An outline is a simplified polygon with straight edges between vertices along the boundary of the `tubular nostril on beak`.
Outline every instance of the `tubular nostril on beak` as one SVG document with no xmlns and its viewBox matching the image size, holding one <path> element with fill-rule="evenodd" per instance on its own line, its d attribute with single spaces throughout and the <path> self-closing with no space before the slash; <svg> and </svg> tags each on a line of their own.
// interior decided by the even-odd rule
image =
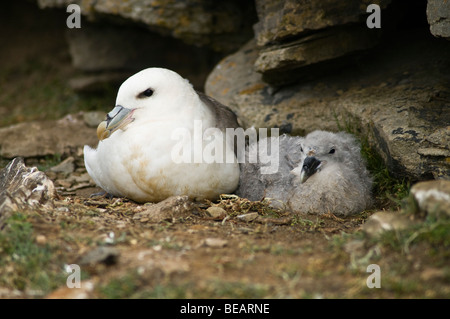
<svg viewBox="0 0 450 319">
<path fill-rule="evenodd" d="M 314 174 L 322 162 L 313 156 L 309 156 L 307 157 L 306 157 L 303 163 L 301 172 L 300 177 L 301 183 L 304 183 L 308 178 Z"/>
<path fill-rule="evenodd" d="M 321 161 L 314 157 L 307 157 L 304 161 L 303 165 L 303 169 L 306 170 L 314 170 L 320 165 Z"/>
</svg>

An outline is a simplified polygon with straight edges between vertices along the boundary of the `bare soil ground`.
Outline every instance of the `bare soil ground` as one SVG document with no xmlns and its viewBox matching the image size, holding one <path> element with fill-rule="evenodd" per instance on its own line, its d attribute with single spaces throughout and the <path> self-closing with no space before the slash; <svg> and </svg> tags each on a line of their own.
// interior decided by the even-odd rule
<svg viewBox="0 0 450 319">
<path fill-rule="evenodd" d="M 407 247 L 395 247 L 395 240 L 372 240 L 359 230 L 372 211 L 352 218 L 341 219 L 332 215 L 318 216 L 308 215 L 292 217 L 287 213 L 266 213 L 260 210 L 258 218 L 244 222 L 238 215 L 243 213 L 239 205 L 241 198 L 227 197 L 221 201 L 196 203 L 188 211 L 165 218 L 157 222 L 136 216 L 153 204 L 140 205 L 123 198 L 90 197 L 98 188 L 88 187 L 69 192 L 60 187 L 61 198 L 55 202 L 55 209 L 18 212 L 24 217 L 22 221 L 32 225 L 31 240 L 33 246 L 50 251 L 51 256 L 42 271 L 52 280 L 43 286 L 31 275 L 13 275 L 12 277 L 25 282 L 23 290 L 11 288 L 1 290 L 3 298 L 33 298 L 37 297 L 60 298 L 86 297 L 91 298 L 423 298 L 445 298 L 449 296 L 448 273 L 448 253 L 428 243 L 413 243 Z M 81 288 L 67 288 L 67 282 L 70 272 L 63 271 L 69 264 L 78 264 L 81 270 Z M 381 288 L 369 288 L 366 281 L 371 274 L 366 268 L 371 264 L 378 264 L 381 270 Z M 226 215 L 213 218 L 205 211 L 212 206 L 220 206 L 226 210 Z M 12 261 L 4 265 L 3 275 L 7 275 L 8 269 L 17 265 Z M 58 175 L 49 173 L 58 185 Z M 26 274 L 31 270 L 18 268 Z"/>
</svg>

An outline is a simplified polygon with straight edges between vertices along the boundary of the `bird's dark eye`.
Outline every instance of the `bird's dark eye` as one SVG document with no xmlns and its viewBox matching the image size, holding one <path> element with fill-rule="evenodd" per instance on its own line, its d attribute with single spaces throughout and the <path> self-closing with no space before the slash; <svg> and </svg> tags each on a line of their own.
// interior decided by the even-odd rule
<svg viewBox="0 0 450 319">
<path fill-rule="evenodd" d="M 333 147 L 329 152 L 329 154 L 334 154 L 335 153 L 335 149 Z"/>
<path fill-rule="evenodd" d="M 149 88 L 139 94 L 138 97 L 139 98 L 144 98 L 152 96 L 154 92 L 153 89 Z"/>
</svg>

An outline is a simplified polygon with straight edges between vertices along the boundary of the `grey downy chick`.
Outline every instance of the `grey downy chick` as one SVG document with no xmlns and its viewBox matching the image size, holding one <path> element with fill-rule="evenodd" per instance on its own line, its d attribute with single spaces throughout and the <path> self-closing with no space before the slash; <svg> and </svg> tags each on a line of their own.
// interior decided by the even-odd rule
<svg viewBox="0 0 450 319">
<path fill-rule="evenodd" d="M 365 166 L 365 162 L 360 154 L 360 145 L 352 135 L 344 132 L 336 133 L 321 131 L 314 131 L 304 138 L 284 135 L 279 137 L 278 142 L 273 138 L 262 139 L 257 143 L 250 144 L 246 152 L 245 163 L 241 164 L 240 183 L 236 193 L 240 196 L 255 201 L 264 198 L 272 198 L 272 206 L 280 208 L 280 202 L 287 204 L 288 209 L 295 213 L 301 213 L 322 214 L 330 212 L 338 216 L 346 216 L 358 213 L 371 206 L 371 190 L 372 180 Z M 268 174 L 263 173 L 268 164 L 262 161 L 266 144 L 267 143 L 269 149 L 278 150 L 278 166 L 276 171 Z M 256 163 L 249 162 L 250 155 L 256 152 L 260 155 Z"/>
<path fill-rule="evenodd" d="M 334 133 L 323 131 L 314 131 L 306 136 L 302 144 L 302 151 L 305 156 L 301 164 L 290 172 L 295 176 L 292 182 L 292 188 L 289 193 L 287 203 L 290 211 L 315 214 L 325 214 L 330 212 L 338 216 L 347 216 L 356 214 L 368 208 L 372 202 L 371 190 L 372 184 L 372 179 L 367 171 L 365 162 L 360 153 L 360 146 L 354 136 L 344 132 Z"/>
</svg>

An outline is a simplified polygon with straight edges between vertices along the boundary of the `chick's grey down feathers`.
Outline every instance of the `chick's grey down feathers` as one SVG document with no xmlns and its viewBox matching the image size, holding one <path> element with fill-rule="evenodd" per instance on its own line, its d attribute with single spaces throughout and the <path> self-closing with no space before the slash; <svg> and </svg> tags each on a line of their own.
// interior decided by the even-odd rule
<svg viewBox="0 0 450 319">
<path fill-rule="evenodd" d="M 239 196 L 248 198 L 252 200 L 260 200 L 264 197 L 273 199 L 273 205 L 279 207 L 278 201 L 285 203 L 288 209 L 294 213 L 300 213 L 321 214 L 332 213 L 338 216 L 346 216 L 359 213 L 371 205 L 371 192 L 372 180 L 366 168 L 365 163 L 360 153 L 360 145 L 352 135 L 344 132 L 334 133 L 322 131 L 315 131 L 304 137 L 293 137 L 284 135 L 279 137 L 279 167 L 277 172 L 273 174 L 261 174 L 262 163 L 250 163 L 246 160 L 241 166 L 241 173 L 240 184 L 236 192 Z M 305 161 L 310 162 L 320 162 L 317 169 L 306 179 L 303 173 Z M 247 150 L 250 151 L 265 140 L 261 140 L 256 144 L 251 144 Z M 269 138 L 269 145 L 274 141 Z"/>
<path fill-rule="evenodd" d="M 300 137 L 294 137 L 286 135 L 279 136 L 279 145 L 278 168 L 276 173 L 270 174 L 261 174 L 261 167 L 269 165 L 273 165 L 273 163 L 261 163 L 259 155 L 257 163 L 250 163 L 250 153 L 255 152 L 258 154 L 262 152 L 266 152 L 265 148 L 266 142 L 269 152 L 276 151 L 272 146 L 275 138 L 268 138 L 261 140 L 257 143 L 252 143 L 247 147 L 245 157 L 245 162 L 241 164 L 240 184 L 236 192 L 239 196 L 247 198 L 253 201 L 258 201 L 265 197 L 273 198 L 285 202 L 287 199 L 287 193 L 283 191 L 286 187 L 285 183 L 295 177 L 290 173 L 292 169 L 302 161 L 301 143 L 304 139 Z"/>
</svg>

